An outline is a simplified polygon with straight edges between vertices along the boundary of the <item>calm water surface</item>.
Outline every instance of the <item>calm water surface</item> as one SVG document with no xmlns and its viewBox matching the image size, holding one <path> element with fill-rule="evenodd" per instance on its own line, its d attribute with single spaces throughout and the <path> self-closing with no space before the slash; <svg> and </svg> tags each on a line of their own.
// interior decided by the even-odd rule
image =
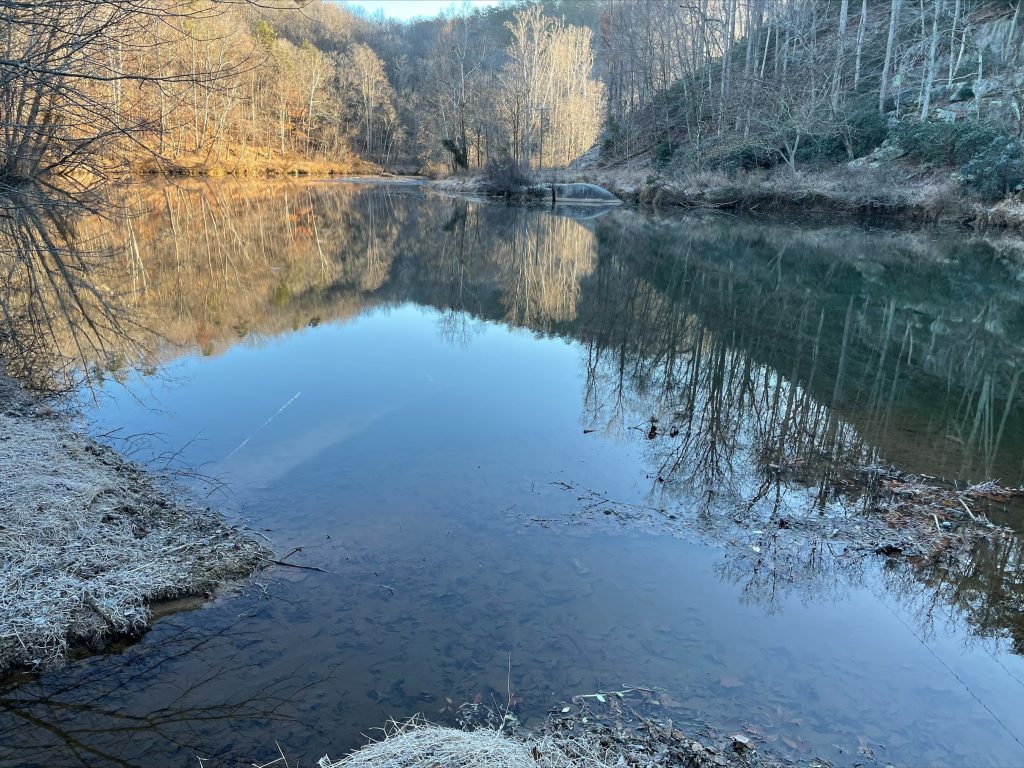
<svg viewBox="0 0 1024 768">
<path fill-rule="evenodd" d="M 139 257 L 116 267 L 149 354 L 136 369 L 132 349 L 93 364 L 101 392 L 88 411 L 91 428 L 157 465 L 187 463 L 227 485 L 209 501 L 242 516 L 293 561 L 328 571 L 275 568 L 250 587 L 163 619 L 136 644 L 0 690 L 0 761 L 5 765 L 243 765 L 276 757 L 275 741 L 304 765 L 358 746 L 370 728 L 418 713 L 447 723 L 461 701 L 505 702 L 510 682 L 519 718 L 528 724 L 571 696 L 641 684 L 659 687 L 667 717 L 757 735 L 759 743 L 805 761 L 817 756 L 841 765 L 1024 766 L 1024 593 L 1019 540 L 983 547 L 952 566 L 911 565 L 844 551 L 841 541 L 769 535 L 761 525 L 774 514 L 793 520 L 845 514 L 828 489 L 835 467 L 874 461 L 959 482 L 995 477 L 1010 485 L 1024 481 L 1024 413 L 1017 394 L 1024 315 L 1019 274 L 992 246 L 967 236 L 721 218 L 654 219 L 623 210 L 596 217 L 481 206 L 407 187 L 317 183 L 130 189 Z M 780 462 L 809 469 L 788 485 L 771 468 Z M 990 512 L 1020 529 L 1018 512 Z"/>
</svg>

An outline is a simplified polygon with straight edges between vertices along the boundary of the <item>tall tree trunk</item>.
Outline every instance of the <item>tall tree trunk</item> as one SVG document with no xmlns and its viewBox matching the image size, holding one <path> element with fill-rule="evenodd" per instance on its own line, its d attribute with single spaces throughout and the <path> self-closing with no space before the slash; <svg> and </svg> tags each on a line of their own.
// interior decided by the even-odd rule
<svg viewBox="0 0 1024 768">
<path fill-rule="evenodd" d="M 886 50 L 879 94 L 879 113 L 885 114 L 885 101 L 888 94 L 889 78 L 892 62 L 901 5 L 901 0 L 891 0 L 891 9 Z"/>
<path fill-rule="evenodd" d="M 976 112 L 977 116 L 980 117 L 981 111 L 982 79 L 983 81 L 983 55 L 982 50 L 979 46 L 977 55 L 978 57 L 978 64 L 977 77 L 974 89 Z"/>
<path fill-rule="evenodd" d="M 961 0 L 955 0 L 950 33 L 949 67 L 948 72 L 948 83 L 952 84 L 955 74 L 955 67 L 959 62 L 959 58 L 954 57 L 957 24 L 960 13 Z"/>
<path fill-rule="evenodd" d="M 854 87 L 856 88 L 859 84 L 861 72 L 861 68 L 863 48 L 867 18 L 867 13 L 868 9 L 867 0 L 862 0 L 862 6 L 860 18 L 858 25 L 858 30 L 855 60 Z"/>
<path fill-rule="evenodd" d="M 759 75 L 760 79 L 764 78 L 766 64 L 772 33 L 772 25 L 769 23 L 767 30 L 764 49 L 761 62 Z"/>
<path fill-rule="evenodd" d="M 938 21 L 942 8 L 942 0 L 935 0 L 931 37 L 922 94 L 920 120 L 924 121 L 928 119 L 931 99 L 931 91 L 935 76 L 936 66 L 936 53 L 939 34 Z"/>
<path fill-rule="evenodd" d="M 833 112 L 838 109 L 840 91 L 843 80 L 846 42 L 845 42 L 849 10 L 849 0 L 842 0 L 840 10 L 838 29 L 837 52 L 833 82 L 832 105 Z"/>
<path fill-rule="evenodd" d="M 726 105 L 730 92 L 730 78 L 735 27 L 735 17 L 737 0 L 726 0 L 726 30 L 725 51 L 722 60 L 722 68 L 720 96 L 720 107 L 718 125 L 718 134 L 722 134 L 726 112 Z"/>
</svg>

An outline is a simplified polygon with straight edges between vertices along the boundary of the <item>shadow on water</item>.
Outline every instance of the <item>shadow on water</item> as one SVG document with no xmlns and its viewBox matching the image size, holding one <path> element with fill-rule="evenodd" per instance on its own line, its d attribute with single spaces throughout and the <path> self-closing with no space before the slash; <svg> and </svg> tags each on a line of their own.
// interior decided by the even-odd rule
<svg viewBox="0 0 1024 768">
<path fill-rule="evenodd" d="M 850 468 L 879 463 L 961 484 L 994 477 L 1011 486 L 1024 482 L 1024 413 L 1019 392 L 1024 316 L 1019 270 L 982 237 L 700 216 L 659 219 L 619 210 L 592 219 L 450 200 L 407 187 L 259 182 L 127 187 L 105 215 L 33 224 L 96 256 L 55 286 L 23 270 L 7 294 L 8 315 L 47 331 L 23 360 L 75 360 L 95 389 L 112 393 L 96 417 L 140 432 L 173 424 L 127 408 L 110 378 L 175 399 L 161 372 L 197 377 L 183 403 L 215 436 L 193 455 L 234 480 L 244 511 L 285 547 L 301 546 L 339 580 L 273 578 L 272 601 L 246 622 L 224 623 L 237 601 L 165 622 L 124 654 L 87 659 L 0 692 L 0 759 L 10 764 L 131 764 L 142 755 L 243 755 L 281 735 L 339 752 L 388 715 L 452 716 L 452 702 L 503 694 L 508 646 L 519 648 L 515 676 L 527 719 L 563 697 L 636 674 L 671 690 L 679 716 L 733 729 L 744 723 L 775 746 L 824 754 L 842 764 L 866 760 L 951 764 L 982 754 L 987 765 L 1020 758 L 1022 722 L 969 708 L 979 697 L 947 662 L 948 690 L 912 659 L 962 646 L 1005 671 L 1009 682 L 986 682 L 989 697 L 1019 701 L 1024 640 L 1021 539 L 987 540 L 949 557 L 890 560 L 846 549 L 829 521 L 863 513 L 842 481 Z M 268 419 L 257 432 L 245 431 L 228 414 L 244 381 L 252 401 L 287 402 L 294 429 Z M 901 685 L 872 710 L 866 702 L 886 685 L 858 667 L 856 646 L 905 629 L 908 638 L 868 657 Z M 929 715 L 949 733 L 922 737 L 912 701 L 938 693 L 949 700 Z M 341 680 L 329 693 L 305 691 L 336 663 Z M 989 516 L 1021 530 L 1021 512 L 994 504 Z M 78 274 L 88 276 L 84 301 L 61 298 Z M 19 308 L 22 284 L 50 286 Z M 287 376 L 309 371 L 299 399 Z"/>
</svg>

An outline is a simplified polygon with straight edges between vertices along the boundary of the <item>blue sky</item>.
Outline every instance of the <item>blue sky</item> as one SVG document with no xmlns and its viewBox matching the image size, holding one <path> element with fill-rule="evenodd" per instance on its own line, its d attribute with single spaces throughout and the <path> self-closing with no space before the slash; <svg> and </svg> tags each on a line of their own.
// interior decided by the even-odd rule
<svg viewBox="0 0 1024 768">
<path fill-rule="evenodd" d="M 372 14 L 382 10 L 385 16 L 402 20 L 406 20 L 418 17 L 431 17 L 439 15 L 443 11 L 461 7 L 464 1 L 475 7 L 485 7 L 499 4 L 500 0 L 459 0 L 455 2 L 451 0 L 346 0 L 347 5 L 361 7 Z"/>
</svg>

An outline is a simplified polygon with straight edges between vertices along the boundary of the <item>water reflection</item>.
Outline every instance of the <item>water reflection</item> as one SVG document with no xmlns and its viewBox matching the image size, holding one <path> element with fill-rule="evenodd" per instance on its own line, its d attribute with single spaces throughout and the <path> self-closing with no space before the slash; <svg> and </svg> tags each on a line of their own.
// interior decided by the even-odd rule
<svg viewBox="0 0 1024 768">
<path fill-rule="evenodd" d="M 152 766 L 151 743 L 161 743 L 161 765 L 193 763 L 197 757 L 221 766 L 236 746 L 224 738 L 243 723 L 256 722 L 271 735 L 285 734 L 294 718 L 296 703 L 329 682 L 330 669 L 296 670 L 288 677 L 267 677 L 260 668 L 267 655 L 260 648 L 261 637 L 244 628 L 242 618 L 226 622 L 215 616 L 205 628 L 174 617 L 162 619 L 145 646 L 113 649 L 105 655 L 75 662 L 59 677 L 28 678 L 0 687 L 0 763 L 31 768 L 38 766 Z"/>
<path fill-rule="evenodd" d="M 393 525 L 459 530 L 460 546 L 502 565 L 492 576 L 430 574 L 399 597 L 382 593 L 390 558 L 412 569 L 422 558 L 383 535 L 334 567 L 370 591 L 378 617 L 362 608 L 344 638 L 310 638 L 318 662 L 338 653 L 371 656 L 366 673 L 351 671 L 347 691 L 368 691 L 370 708 L 440 705 L 441 690 L 468 697 L 489 690 L 459 681 L 490 669 L 503 633 L 557 623 L 563 610 L 593 635 L 552 637 L 523 674 L 530 690 L 587 684 L 587 667 L 616 669 L 607 646 L 663 658 L 666 678 L 679 662 L 661 643 L 617 634 L 575 604 L 592 600 L 595 565 L 565 555 L 545 535 L 575 536 L 574 529 L 531 531 L 518 561 L 493 543 L 511 535 L 502 522 L 480 522 L 479 510 L 521 507 L 525 518 L 576 519 L 584 507 L 599 527 L 612 500 L 629 506 L 659 530 L 684 528 L 729 546 L 714 564 L 716 578 L 735 588 L 740 601 L 781 612 L 795 598 L 819 602 L 876 589 L 905 603 L 924 638 L 940 617 L 987 640 L 1009 638 L 1017 654 L 1024 648 L 1020 539 L 982 543 L 967 557 L 916 563 L 892 562 L 876 580 L 873 557 L 847 552 L 828 535 L 828 516 L 850 511 L 839 503 L 845 467 L 877 462 L 963 481 L 991 477 L 1018 484 L 1024 475 L 1024 414 L 1017 393 L 1024 317 L 1012 270 L 982 240 L 842 227 L 818 228 L 712 217 L 656 220 L 622 210 L 591 220 L 429 196 L 414 187 L 333 184 L 188 184 L 168 187 L 133 186 L 123 190 L 120 218 L 84 218 L 76 231 L 96 252 L 129 254 L 93 269 L 133 323 L 120 348 L 79 349 L 70 336 L 52 334 L 62 356 L 84 355 L 96 386 L 127 373 L 141 349 L 147 371 L 190 355 L 227 358 L 296 338 L 314 348 L 321 379 L 332 379 L 331 403 L 354 393 L 360 420 L 325 409 L 302 416 L 317 429 L 279 436 L 276 452 L 222 463 L 258 481 L 269 496 L 256 504 L 296 545 L 331 522 L 339 498 L 368 509 L 346 512 L 345 525 L 358 523 L 387 501 Z M 485 379 L 510 410 L 519 391 L 536 389 L 524 419 L 557 421 L 545 366 L 561 364 L 543 341 L 570 341 L 581 366 L 572 427 L 600 439 L 601 472 L 549 482 L 590 449 L 551 435 L 551 455 L 566 463 L 520 492 L 532 449 L 511 436 L 514 425 L 480 404 L 493 393 L 474 379 L 461 390 L 440 445 L 424 438 L 438 429 L 412 406 L 378 402 L 374 387 L 401 389 L 401 378 L 420 374 L 415 344 L 373 340 L 355 350 L 366 390 L 343 382 L 340 337 L 329 336 L 343 324 L 392 313 L 401 320 L 410 302 L 430 309 L 443 339 L 468 348 L 499 324 L 527 332 L 547 355 L 516 385 Z M 596 544 L 603 577 L 628 593 L 614 609 L 642 626 L 651 619 L 628 605 L 633 588 L 663 589 L 634 556 L 635 572 L 613 573 L 619 558 Z M 513 581 L 530 593 L 548 565 L 567 561 L 581 592 L 567 595 L 556 584 L 528 596 L 508 590 Z M 433 645 L 441 660 L 418 648 L 430 671 L 396 684 L 390 663 L 417 644 Z M 493 447 L 508 454 L 484 491 L 467 470 Z M 519 611 L 475 632 L 471 620 L 494 610 L 486 598 L 501 591 Z M 514 334 L 498 352 L 473 352 L 472 364 L 500 372 L 517 353 Z M 433 634 L 434 611 L 465 616 L 461 645 Z M 690 710 L 713 720 L 716 694 L 698 687 Z M 413 397 L 433 397 L 456 384 L 424 378 Z M 432 472 L 444 487 L 429 495 L 413 481 Z M 640 603 L 660 616 L 671 600 L 661 595 Z M 368 485 L 381 466 L 393 467 L 385 489 Z M 614 473 L 635 454 L 643 474 Z M 695 625 L 707 620 L 686 603 L 676 607 Z M 349 451 L 338 434 L 360 434 L 359 451 Z M 331 541 L 355 536 L 347 527 Z M 287 332 L 316 327 L 308 337 Z"/>
<path fill-rule="evenodd" d="M 129 332 L 132 318 L 124 315 L 120 294 L 102 276 L 114 254 L 111 250 L 78 228 L 85 213 L 100 221 L 109 208 L 86 190 L 72 191 L 26 182 L 18 187 L 0 189 L 0 327 L 0 360 L 4 360 L 9 373 L 31 382 L 36 388 L 62 390 L 71 386 L 71 372 L 66 363 L 105 359 L 115 348 L 124 351 L 133 347 L 135 341 Z M 119 220 L 129 221 L 121 210 Z M 137 261 L 138 251 L 128 251 Z"/>
<path fill-rule="evenodd" d="M 471 335 L 471 317 L 581 340 L 586 351 L 583 422 L 619 439 L 651 432 L 647 418 L 657 419 L 654 438 L 644 443 L 656 504 L 684 499 L 711 521 L 735 525 L 739 508 L 754 528 L 808 502 L 773 467 L 795 468 L 818 508 L 827 506 L 846 467 L 893 462 L 908 471 L 964 480 L 998 477 L 1007 484 L 1024 480 L 1024 410 L 1016 399 L 1024 334 L 1024 302 L 1011 280 L 1015 273 L 981 239 L 949 238 L 935 232 L 872 232 L 854 227 L 797 228 L 783 223 L 714 218 L 653 220 L 622 211 L 590 221 L 425 195 L 415 188 L 334 184 L 193 184 L 125 189 L 120 221 L 93 220 L 83 230 L 108 253 L 129 242 L 133 256 L 103 275 L 119 296 L 129 296 L 136 326 L 154 329 L 150 336 L 132 335 L 131 347 L 151 350 L 150 365 L 195 350 L 209 356 L 243 341 L 250 344 L 308 325 L 346 320 L 377 306 L 394 306 L 410 300 L 444 312 L 444 332 L 453 340 Z M 783 557 L 757 559 L 773 586 L 820 584 L 825 544 L 816 540 Z M 1008 607 L 1020 592 L 1016 568 L 985 570 L 993 580 L 981 594 Z"/>
<path fill-rule="evenodd" d="M 718 352 L 688 345 L 712 357 L 733 349 L 743 358 L 730 366 L 767 367 L 779 380 L 762 384 L 759 390 L 786 401 L 785 415 L 803 411 L 796 429 L 780 430 L 781 440 L 803 440 L 809 418 L 817 435 L 844 432 L 831 418 L 842 418 L 855 428 L 862 444 L 871 443 L 888 458 L 916 471 L 962 478 L 998 477 L 1012 485 L 1022 478 L 1022 411 L 1016 402 L 1024 313 L 1013 270 L 1004 266 L 982 242 L 926 233 L 873 233 L 851 228 L 806 229 L 768 222 L 690 221 L 646 221 L 635 219 L 599 224 L 598 235 L 609 251 L 627 251 L 629 268 L 614 278 L 640 283 L 674 306 L 662 309 L 652 300 L 640 306 L 628 281 L 614 304 L 651 315 L 629 327 L 641 329 L 665 319 L 672 339 L 683 315 L 691 315 L 686 328 L 692 340 L 708 339 Z M 628 349 L 623 353 L 655 358 L 672 345 L 650 335 L 654 350 Z M 833 450 L 832 446 L 769 445 L 771 451 Z M 812 396 L 820 413 L 805 412 Z M 616 340 L 636 347 L 644 341 Z"/>
<path fill-rule="evenodd" d="M 725 450 L 740 424 L 753 417 L 763 458 L 837 453 L 859 458 L 876 452 L 906 469 L 965 480 L 996 478 L 1009 485 L 1024 481 L 1024 411 L 1018 402 L 1024 311 L 1013 271 L 982 240 L 931 233 L 874 233 L 853 228 L 808 229 L 767 222 L 703 219 L 653 221 L 622 211 L 589 221 L 421 195 L 416 190 L 333 184 L 287 185 L 264 183 L 128 188 L 121 221 L 93 220 L 77 227 L 96 252 L 112 253 L 131 244 L 123 263 L 109 262 L 98 283 L 129 304 L 133 320 L 152 327 L 146 346 L 160 361 L 195 349 L 208 356 L 236 344 L 327 321 L 345 320 L 376 305 L 406 301 L 580 339 L 589 347 L 590 388 L 609 387 L 600 405 L 589 392 L 587 409 L 610 408 L 601 418 L 614 422 L 626 385 L 641 393 L 653 390 L 678 399 L 714 380 L 713 397 L 732 398 L 732 403 L 680 404 L 697 422 L 686 423 L 709 444 L 697 452 Z M 605 359 L 613 370 L 599 373 Z"/>
</svg>

